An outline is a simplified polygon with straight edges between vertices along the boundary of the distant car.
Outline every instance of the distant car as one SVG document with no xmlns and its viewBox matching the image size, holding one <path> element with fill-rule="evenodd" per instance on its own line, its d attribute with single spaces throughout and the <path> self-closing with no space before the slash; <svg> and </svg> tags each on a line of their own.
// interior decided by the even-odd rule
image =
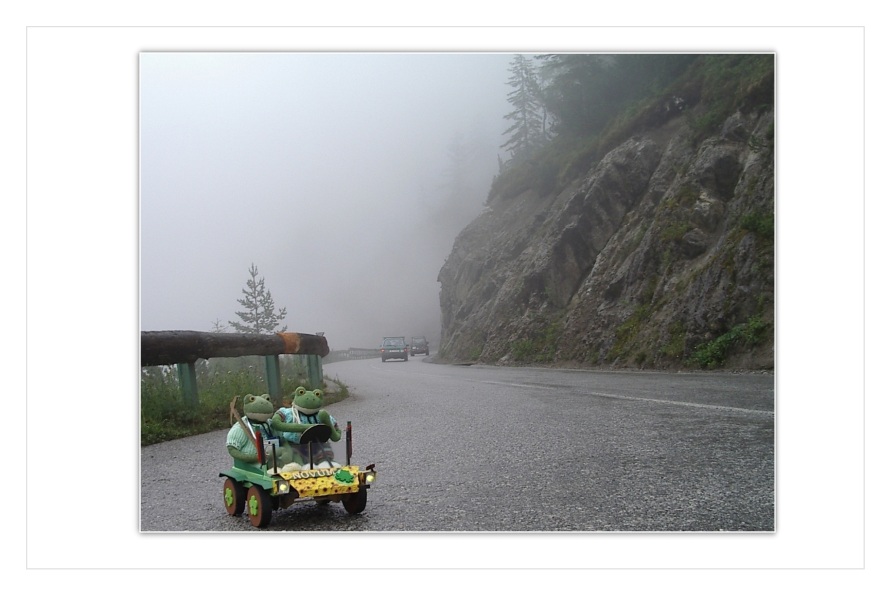
<svg viewBox="0 0 890 593">
<path fill-rule="evenodd" d="M 418 354 L 429 355 L 429 344 L 425 337 L 412 337 L 411 346 L 411 356 Z"/>
<path fill-rule="evenodd" d="M 407 362 L 409 354 L 409 348 L 404 337 L 384 337 L 380 349 L 382 362 L 386 362 L 389 358 L 401 359 Z"/>
</svg>

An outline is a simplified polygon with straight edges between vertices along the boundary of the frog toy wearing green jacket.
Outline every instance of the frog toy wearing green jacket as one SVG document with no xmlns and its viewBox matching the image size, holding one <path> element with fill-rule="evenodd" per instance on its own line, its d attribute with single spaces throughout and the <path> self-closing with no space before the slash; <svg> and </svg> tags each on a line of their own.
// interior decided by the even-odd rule
<svg viewBox="0 0 890 593">
<path fill-rule="evenodd" d="M 258 395 L 248 394 L 243 397 L 243 408 L 244 416 L 240 417 L 235 408 L 238 397 L 234 398 L 230 405 L 230 414 L 238 420 L 228 432 L 226 444 L 229 454 L 235 459 L 249 464 L 255 468 L 261 469 L 263 460 L 269 468 L 282 466 L 292 461 L 292 453 L 289 446 L 281 446 L 280 433 L 272 427 L 270 420 L 276 410 L 268 394 Z M 263 452 L 261 457 L 258 452 L 258 443 Z M 274 461 L 271 457 L 273 450 L 275 455 Z M 296 428 L 285 426 L 283 428 Z"/>
<path fill-rule="evenodd" d="M 319 424 L 327 426 L 330 430 L 329 440 L 336 442 L 341 439 L 341 431 L 335 418 L 328 412 L 322 408 L 323 400 L 323 392 L 317 389 L 311 391 L 301 386 L 294 391 L 291 407 L 283 407 L 276 411 L 270 420 L 270 426 L 292 445 L 295 462 L 302 462 L 305 469 L 309 467 L 309 447 L 306 443 L 301 444 L 301 436 L 307 430 Z M 312 446 L 312 462 L 315 467 L 323 468 L 341 466 L 334 459 L 333 450 L 327 442 Z"/>
</svg>

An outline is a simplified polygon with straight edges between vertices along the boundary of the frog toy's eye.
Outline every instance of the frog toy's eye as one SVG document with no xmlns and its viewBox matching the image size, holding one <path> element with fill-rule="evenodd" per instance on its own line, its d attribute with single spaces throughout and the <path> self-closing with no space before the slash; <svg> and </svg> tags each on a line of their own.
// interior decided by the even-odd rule
<svg viewBox="0 0 890 593">
<path fill-rule="evenodd" d="M 316 389 L 313 393 L 318 397 L 321 398 L 323 394 L 321 390 Z"/>
<path fill-rule="evenodd" d="M 304 395 L 306 392 L 305 388 L 301 386 L 297 388 L 296 392 L 298 396 Z"/>
<path fill-rule="evenodd" d="M 251 403 L 255 401 L 256 400 L 256 396 L 252 395 L 248 395 L 247 398 L 246 397 L 248 403 Z"/>
<path fill-rule="evenodd" d="M 271 398 L 269 394 L 263 394 L 261 397 L 266 400 L 271 402 Z"/>
</svg>

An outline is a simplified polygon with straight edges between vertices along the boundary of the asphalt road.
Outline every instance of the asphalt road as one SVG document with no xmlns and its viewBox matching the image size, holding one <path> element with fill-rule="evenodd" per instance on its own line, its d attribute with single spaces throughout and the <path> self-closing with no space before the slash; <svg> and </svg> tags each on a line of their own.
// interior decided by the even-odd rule
<svg viewBox="0 0 890 593">
<path fill-rule="evenodd" d="M 770 374 L 603 372 L 431 364 L 416 356 L 406 362 L 371 360 L 340 362 L 324 366 L 325 374 L 348 384 L 352 396 L 328 408 L 342 425 L 351 420 L 355 439 L 353 464 L 376 464 L 379 479 L 369 491 L 367 509 L 360 515 L 348 515 L 340 504 L 320 506 L 308 501 L 274 512 L 268 531 L 477 532 L 595 532 L 604 531 L 659 532 L 774 531 L 775 521 L 774 377 Z M 147 532 L 254 531 L 245 517 L 228 517 L 223 506 L 221 470 L 231 466 L 222 431 L 141 448 L 141 530 Z"/>
</svg>

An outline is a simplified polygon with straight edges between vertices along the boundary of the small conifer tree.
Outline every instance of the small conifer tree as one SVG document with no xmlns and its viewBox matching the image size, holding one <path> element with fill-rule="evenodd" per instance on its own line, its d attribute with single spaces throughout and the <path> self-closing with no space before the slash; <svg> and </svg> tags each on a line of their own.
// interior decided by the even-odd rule
<svg viewBox="0 0 890 593">
<path fill-rule="evenodd" d="M 242 291 L 244 297 L 236 301 L 242 306 L 244 310 L 236 312 L 241 321 L 230 321 L 229 325 L 240 333 L 260 333 L 269 334 L 287 330 L 287 326 L 277 329 L 280 322 L 286 318 L 286 308 L 275 309 L 275 303 L 270 292 L 265 286 L 264 278 L 259 276 L 258 268 L 252 263 L 249 271 L 250 277 Z"/>
</svg>

